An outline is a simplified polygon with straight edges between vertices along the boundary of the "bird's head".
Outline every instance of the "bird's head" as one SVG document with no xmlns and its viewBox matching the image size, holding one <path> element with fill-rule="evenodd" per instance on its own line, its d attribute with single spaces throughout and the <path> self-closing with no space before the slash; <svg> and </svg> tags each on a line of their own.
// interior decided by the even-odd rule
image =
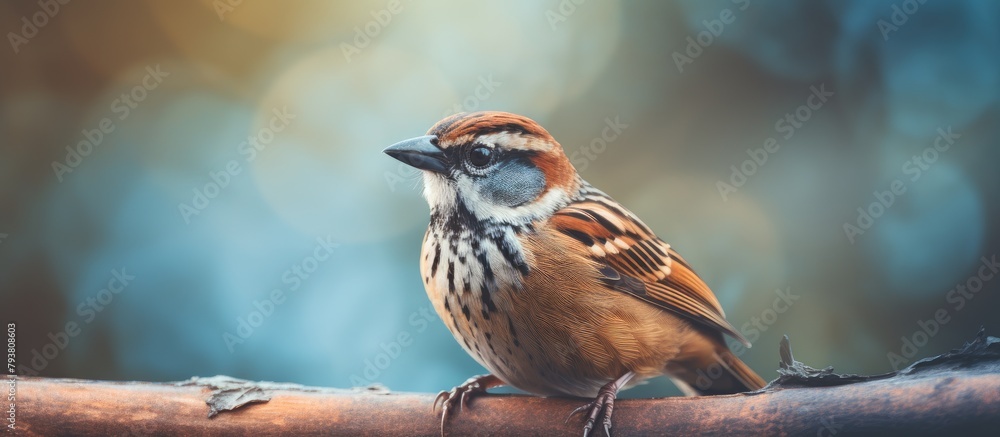
<svg viewBox="0 0 1000 437">
<path fill-rule="evenodd" d="M 568 202 L 579 190 L 581 181 L 559 143 L 542 127 L 529 118 L 505 112 L 459 113 L 440 121 L 428 131 L 427 135 L 399 142 L 385 149 L 385 153 L 423 172 L 424 194 L 434 214 L 453 214 L 459 211 L 469 211 L 479 220 L 490 220 L 513 224 L 522 224 L 545 217 Z"/>
</svg>

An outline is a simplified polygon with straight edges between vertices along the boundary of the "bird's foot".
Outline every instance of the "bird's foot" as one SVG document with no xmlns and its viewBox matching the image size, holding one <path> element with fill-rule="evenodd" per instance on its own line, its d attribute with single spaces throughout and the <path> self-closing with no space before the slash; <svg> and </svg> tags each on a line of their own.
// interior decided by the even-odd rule
<svg viewBox="0 0 1000 437">
<path fill-rule="evenodd" d="M 578 413 L 587 411 L 587 420 L 584 427 L 583 436 L 588 437 L 599 419 L 603 427 L 605 436 L 610 437 L 611 435 L 613 407 L 618 391 L 635 375 L 630 372 L 618 379 L 610 382 L 602 387 L 599 391 L 597 397 L 592 401 L 573 410 L 565 421 L 567 421 Z"/>
<path fill-rule="evenodd" d="M 587 421 L 584 427 L 583 437 L 589 436 L 595 424 L 599 418 L 602 420 L 605 435 L 610 437 L 610 431 L 612 424 L 611 420 L 614 402 L 617 394 L 605 392 L 602 388 L 601 393 L 592 401 L 573 410 L 570 414 L 568 420 L 577 414 L 586 410 L 588 412 L 587 417 Z"/>
<path fill-rule="evenodd" d="M 444 427 L 449 414 L 457 406 L 460 412 L 464 410 L 464 406 L 468 405 L 470 399 L 475 395 L 486 393 L 487 389 L 499 386 L 504 384 L 498 378 L 492 375 L 479 375 L 469 379 L 462 384 L 453 388 L 449 391 L 443 391 L 438 394 L 432 405 L 432 409 L 436 410 L 439 404 L 442 406 L 441 421 L 441 435 L 444 436 Z"/>
</svg>

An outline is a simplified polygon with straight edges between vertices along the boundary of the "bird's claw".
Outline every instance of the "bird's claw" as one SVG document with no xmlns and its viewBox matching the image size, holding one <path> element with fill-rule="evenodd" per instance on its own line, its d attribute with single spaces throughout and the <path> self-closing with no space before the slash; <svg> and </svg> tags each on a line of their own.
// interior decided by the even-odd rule
<svg viewBox="0 0 1000 437">
<path fill-rule="evenodd" d="M 468 405 L 471 399 L 474 395 L 486 392 L 486 387 L 479 381 L 488 375 L 472 377 L 464 383 L 455 387 L 449 391 L 441 391 L 436 397 L 432 405 L 432 411 L 436 411 L 439 404 L 442 406 L 441 425 L 441 435 L 444 436 L 444 427 L 449 414 L 454 408 L 457 402 L 460 411 L 464 411 L 464 407 Z"/>
<path fill-rule="evenodd" d="M 611 419 L 613 411 L 613 406 L 616 394 L 602 391 L 595 400 L 574 409 L 569 415 L 566 420 L 567 422 L 578 413 L 588 410 L 587 420 L 584 429 L 583 436 L 588 437 L 593 429 L 598 417 L 602 417 L 602 422 L 604 430 L 605 436 L 610 437 L 611 433 L 612 423 Z"/>
</svg>

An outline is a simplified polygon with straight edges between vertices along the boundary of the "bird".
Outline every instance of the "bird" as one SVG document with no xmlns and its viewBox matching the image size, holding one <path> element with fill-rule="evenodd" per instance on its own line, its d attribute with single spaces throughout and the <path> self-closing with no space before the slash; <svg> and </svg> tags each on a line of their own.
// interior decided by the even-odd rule
<svg viewBox="0 0 1000 437">
<path fill-rule="evenodd" d="M 569 418 L 584 412 L 584 437 L 601 428 L 610 437 L 614 402 L 619 392 L 659 376 L 668 376 L 687 396 L 727 394 L 758 390 L 765 386 L 764 380 L 729 350 L 723 338 L 727 334 L 750 348 L 750 342 L 727 321 L 718 299 L 685 259 L 620 203 L 582 179 L 560 145 L 547 130 L 528 117 L 507 112 L 483 111 L 454 114 L 434 124 L 425 135 L 392 144 L 384 153 L 422 172 L 423 195 L 430 208 L 430 220 L 421 245 L 420 268 L 424 288 L 438 315 L 464 350 L 489 372 L 439 394 L 431 408 L 441 410 L 441 434 L 451 411 L 464 409 L 471 398 L 498 386 L 510 386 L 538 396 L 568 396 L 592 399 L 569 414 Z"/>
</svg>

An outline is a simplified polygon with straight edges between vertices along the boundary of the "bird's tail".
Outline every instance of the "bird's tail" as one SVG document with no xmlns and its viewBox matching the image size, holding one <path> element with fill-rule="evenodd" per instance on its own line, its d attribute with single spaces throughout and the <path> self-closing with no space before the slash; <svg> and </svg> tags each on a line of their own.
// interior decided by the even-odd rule
<svg viewBox="0 0 1000 437">
<path fill-rule="evenodd" d="M 724 345 L 714 347 L 711 351 L 693 356 L 672 366 L 669 372 L 672 380 L 689 396 L 729 394 L 753 391 L 764 387 L 767 383 L 749 367 L 737 357 Z"/>
</svg>

